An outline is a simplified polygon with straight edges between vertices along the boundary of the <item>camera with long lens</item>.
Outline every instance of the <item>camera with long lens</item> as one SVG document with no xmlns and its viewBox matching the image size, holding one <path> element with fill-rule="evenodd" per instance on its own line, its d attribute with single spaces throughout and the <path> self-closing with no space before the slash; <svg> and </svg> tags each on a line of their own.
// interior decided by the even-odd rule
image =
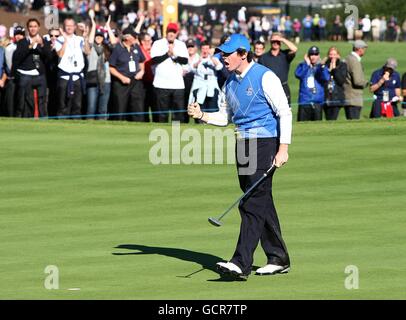
<svg viewBox="0 0 406 320">
<path fill-rule="evenodd" d="M 34 54 L 33 57 L 33 61 L 36 69 L 39 69 L 40 67 L 40 56 L 38 54 Z"/>
<path fill-rule="evenodd" d="M 387 72 L 388 72 L 391 77 L 394 71 L 393 69 L 386 67 L 384 69 L 384 73 Z"/>
</svg>

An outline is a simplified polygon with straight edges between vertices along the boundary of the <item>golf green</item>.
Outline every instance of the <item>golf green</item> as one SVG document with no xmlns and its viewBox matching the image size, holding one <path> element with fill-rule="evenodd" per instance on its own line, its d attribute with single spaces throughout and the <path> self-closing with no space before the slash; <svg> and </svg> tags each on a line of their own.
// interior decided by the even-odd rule
<svg viewBox="0 0 406 320">
<path fill-rule="evenodd" d="M 406 170 L 406 118 L 390 120 L 372 120 L 307 123 L 295 123 L 289 163 L 277 172 L 274 179 L 274 195 L 284 235 L 292 259 L 292 268 L 290 274 L 264 277 L 251 275 L 247 282 L 222 282 L 213 270 L 216 261 L 230 259 L 235 247 L 240 221 L 237 208 L 225 218 L 223 227 L 215 228 L 206 221 L 209 216 L 219 216 L 240 194 L 234 164 L 170 164 L 153 165 L 150 160 L 150 151 L 154 144 L 148 137 L 157 127 L 171 134 L 171 125 L 161 125 L 95 121 L 39 121 L 15 119 L 0 119 L 1 152 L 0 223 L 0 299 L 405 299 L 406 279 L 402 273 L 406 264 L 405 244 L 406 202 L 405 192 Z M 261 266 L 267 261 L 259 246 L 255 256 L 255 266 Z M 183 125 L 181 130 L 196 129 L 201 132 L 211 126 Z M 48 289 L 51 276 L 55 289 Z M 358 273 L 359 282 L 353 281 Z M 59 283 L 55 279 L 58 269 Z"/>
</svg>

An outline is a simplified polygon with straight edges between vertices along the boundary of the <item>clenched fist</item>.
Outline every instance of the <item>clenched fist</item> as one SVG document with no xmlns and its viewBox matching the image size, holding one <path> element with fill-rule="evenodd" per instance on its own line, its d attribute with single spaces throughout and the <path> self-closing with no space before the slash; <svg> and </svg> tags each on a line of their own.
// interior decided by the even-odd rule
<svg viewBox="0 0 406 320">
<path fill-rule="evenodd" d="M 189 104 L 188 107 L 188 115 L 194 118 L 195 119 L 201 119 L 203 113 L 200 108 L 200 106 L 196 101 L 195 103 Z"/>
</svg>

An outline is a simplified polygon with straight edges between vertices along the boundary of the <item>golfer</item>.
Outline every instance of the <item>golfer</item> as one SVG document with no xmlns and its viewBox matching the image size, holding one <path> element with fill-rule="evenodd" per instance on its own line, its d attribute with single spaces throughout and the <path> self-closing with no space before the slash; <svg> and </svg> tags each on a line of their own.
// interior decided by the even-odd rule
<svg viewBox="0 0 406 320">
<path fill-rule="evenodd" d="M 218 112 L 209 113 L 201 111 L 199 104 L 195 103 L 188 105 L 188 111 L 189 115 L 206 123 L 219 126 L 226 126 L 230 120 L 236 125 L 236 152 L 238 175 L 241 189 L 244 193 L 273 165 L 280 167 L 288 161 L 288 146 L 291 142 L 292 120 L 292 114 L 280 80 L 270 69 L 254 62 L 248 39 L 244 36 L 239 34 L 232 34 L 216 51 L 220 52 L 223 58 L 225 66 L 231 73 L 224 86 L 221 93 L 221 104 Z M 272 191 L 272 175 L 257 187 L 248 197 L 239 204 L 240 215 L 242 219 L 239 238 L 234 255 L 229 262 L 220 262 L 216 264 L 220 272 L 234 276 L 239 280 L 246 280 L 251 271 L 253 263 L 253 255 L 259 241 L 267 257 L 267 264 L 255 272 L 259 275 L 269 275 L 279 273 L 288 273 L 290 266 L 290 261 L 286 246 L 282 237 L 276 210 L 273 202 Z"/>
</svg>

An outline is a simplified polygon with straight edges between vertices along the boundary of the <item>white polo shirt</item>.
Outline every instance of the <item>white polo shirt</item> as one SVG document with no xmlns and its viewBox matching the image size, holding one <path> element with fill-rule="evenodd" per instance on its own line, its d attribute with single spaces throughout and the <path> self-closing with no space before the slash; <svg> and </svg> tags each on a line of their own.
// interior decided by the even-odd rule
<svg viewBox="0 0 406 320">
<path fill-rule="evenodd" d="M 68 73 L 75 73 L 82 72 L 85 66 L 83 54 L 84 42 L 84 38 L 80 36 L 73 35 L 67 40 L 68 42 L 63 56 L 60 60 L 58 67 L 62 70 Z M 57 52 L 61 50 L 64 42 L 65 41 L 63 35 L 57 38 L 55 45 L 55 49 Z M 79 76 L 73 76 L 73 81 L 79 80 Z M 69 80 L 69 76 L 62 76 L 62 79 Z"/>
<path fill-rule="evenodd" d="M 154 81 L 153 82 L 153 86 L 157 88 L 166 89 L 184 89 L 185 87 L 183 77 L 183 68 L 181 64 L 174 62 L 171 58 L 167 58 L 166 60 L 156 65 Z M 166 54 L 169 49 L 168 44 L 169 44 L 166 38 L 164 38 L 154 42 L 151 51 L 151 58 L 162 56 Z M 175 39 L 174 44 L 174 52 L 175 56 L 188 58 L 189 54 L 185 43 L 179 40 Z"/>
</svg>

